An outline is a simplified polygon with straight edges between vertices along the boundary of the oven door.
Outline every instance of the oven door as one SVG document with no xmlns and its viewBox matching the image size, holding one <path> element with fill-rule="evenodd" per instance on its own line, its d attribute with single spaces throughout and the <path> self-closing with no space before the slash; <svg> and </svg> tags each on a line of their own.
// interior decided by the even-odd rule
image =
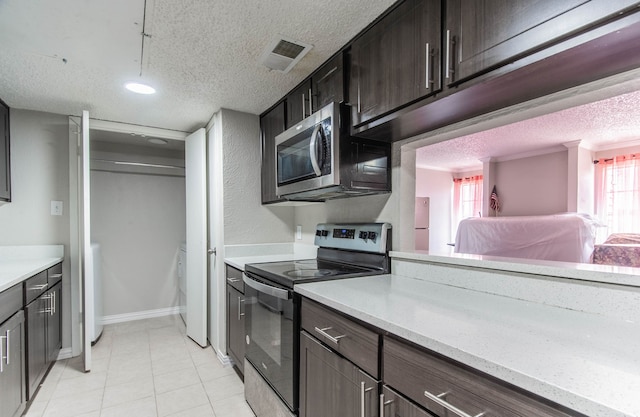
<svg viewBox="0 0 640 417">
<path fill-rule="evenodd" d="M 271 386 L 290 409 L 294 411 L 294 355 L 295 327 L 294 323 L 295 309 L 292 291 L 282 288 L 261 280 L 257 277 L 243 274 L 243 279 L 245 283 L 245 319 L 246 341 L 246 358 Z"/>
<path fill-rule="evenodd" d="M 336 166 L 338 149 L 337 144 L 339 133 L 339 104 L 331 103 L 298 124 L 277 136 L 275 152 L 276 162 L 276 191 L 279 196 L 285 196 L 290 194 L 322 188 L 339 184 L 339 171 Z"/>
</svg>

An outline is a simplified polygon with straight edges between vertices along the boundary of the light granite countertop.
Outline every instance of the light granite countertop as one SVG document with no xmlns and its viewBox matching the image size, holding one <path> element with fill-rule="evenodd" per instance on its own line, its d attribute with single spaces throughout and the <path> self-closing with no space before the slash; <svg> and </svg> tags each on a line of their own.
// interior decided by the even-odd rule
<svg viewBox="0 0 640 417">
<path fill-rule="evenodd" d="M 42 258 L 23 260 L 0 260 L 0 292 L 5 290 L 17 284 L 34 275 L 55 265 L 63 260 L 61 257 L 45 257 L 47 258 Z"/>
<path fill-rule="evenodd" d="M 590 416 L 640 416 L 640 324 L 620 319 L 576 311 L 394 275 L 384 275 L 295 285 L 296 292 L 377 327 L 572 409 Z"/>
</svg>

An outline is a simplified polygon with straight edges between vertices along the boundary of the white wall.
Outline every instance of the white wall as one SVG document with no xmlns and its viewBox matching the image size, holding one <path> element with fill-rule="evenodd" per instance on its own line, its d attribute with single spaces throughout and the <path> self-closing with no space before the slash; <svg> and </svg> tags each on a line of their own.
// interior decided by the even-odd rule
<svg viewBox="0 0 640 417">
<path fill-rule="evenodd" d="M 495 178 L 497 190 L 500 200 L 502 209 L 498 216 L 544 215 L 567 212 L 567 150 L 554 153 L 495 163 Z M 495 184 L 489 184 L 491 188 Z"/>
<path fill-rule="evenodd" d="M 237 244 L 273 243 L 292 242 L 294 232 L 294 208 L 261 204 L 261 155 L 259 117 L 255 115 L 222 109 L 220 113 L 221 132 L 223 144 L 224 216 L 224 245 Z"/>
<path fill-rule="evenodd" d="M 180 243 L 186 240 L 185 177 L 175 177 L 91 171 L 91 214 L 92 242 L 100 243 L 102 252 L 102 267 L 104 315 L 107 316 L 167 308 L 177 306 L 177 256 Z"/>
<path fill-rule="evenodd" d="M 450 247 L 446 244 L 454 240 L 451 235 L 453 178 L 452 173 L 421 168 L 416 168 L 416 197 L 430 197 L 430 219 L 429 242 L 429 251 L 436 252 L 449 251 Z"/>
<path fill-rule="evenodd" d="M 70 320 L 70 273 L 68 258 L 70 240 L 69 225 L 69 176 L 68 153 L 68 117 L 47 113 L 10 109 L 12 203 L 0 205 L 0 245 L 31 245 L 64 244 L 65 260 L 63 264 L 63 347 L 69 347 L 71 343 Z M 50 203 L 53 200 L 63 201 L 63 216 L 50 216 Z"/>
<path fill-rule="evenodd" d="M 295 224 L 302 226 L 303 236 L 302 243 L 313 244 L 316 223 L 329 222 L 333 223 L 346 222 L 390 222 L 393 228 L 392 235 L 392 250 L 412 250 L 414 245 L 413 226 L 414 221 L 415 175 L 415 151 L 402 152 L 398 143 L 392 145 L 392 193 L 377 195 L 345 198 L 296 207 L 295 212 Z M 402 198 L 411 202 L 406 205 L 401 205 Z M 399 232 L 402 230 L 409 232 L 403 233 Z"/>
</svg>

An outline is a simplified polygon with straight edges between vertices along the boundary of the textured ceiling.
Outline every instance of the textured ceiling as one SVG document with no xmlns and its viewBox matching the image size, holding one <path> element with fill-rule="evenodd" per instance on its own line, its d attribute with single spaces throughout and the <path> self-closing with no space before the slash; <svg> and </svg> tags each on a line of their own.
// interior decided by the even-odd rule
<svg viewBox="0 0 640 417">
<path fill-rule="evenodd" d="M 225 108 L 259 114 L 284 95 L 392 4 L 395 0 L 283 0 L 271 1 L 249 0 L 147 0 L 145 13 L 145 0 L 0 0 L 0 96 L 10 107 L 76 115 L 88 109 L 92 118 L 186 131 L 192 131 L 205 125 L 217 110 Z M 313 45 L 312 49 L 288 75 L 271 71 L 259 63 L 264 47 L 278 34 Z M 123 89 L 124 82 L 139 79 L 155 86 L 159 93 L 151 96 L 134 95 Z M 145 38 L 143 60 L 140 64 L 143 20 L 149 37 Z"/>
<path fill-rule="evenodd" d="M 514 155 L 541 152 L 545 150 L 565 149 L 562 144 L 579 140 L 588 147 L 595 150 L 602 148 L 640 144 L 640 91 L 636 91 L 514 123 L 420 148 L 416 152 L 416 166 L 453 171 L 461 171 L 475 169 L 482 167 L 481 159 L 490 158 L 507 158 Z"/>
</svg>

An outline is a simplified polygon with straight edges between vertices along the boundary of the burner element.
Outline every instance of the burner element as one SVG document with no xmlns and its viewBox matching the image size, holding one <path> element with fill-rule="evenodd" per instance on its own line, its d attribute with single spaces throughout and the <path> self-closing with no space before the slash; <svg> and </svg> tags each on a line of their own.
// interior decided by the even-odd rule
<svg viewBox="0 0 640 417">
<path fill-rule="evenodd" d="M 297 278 L 319 277 L 328 276 L 335 274 L 335 271 L 327 269 L 297 269 L 293 270 L 285 271 L 284 274 L 290 277 Z"/>
</svg>

